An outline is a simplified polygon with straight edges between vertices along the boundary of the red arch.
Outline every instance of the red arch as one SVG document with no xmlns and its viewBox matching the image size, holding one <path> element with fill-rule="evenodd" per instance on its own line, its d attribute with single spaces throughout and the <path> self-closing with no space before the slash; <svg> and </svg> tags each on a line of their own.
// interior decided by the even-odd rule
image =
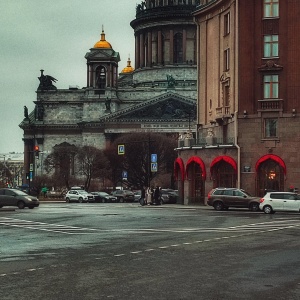
<svg viewBox="0 0 300 300">
<path fill-rule="evenodd" d="M 179 167 L 181 174 L 181 180 L 184 181 L 185 170 L 184 169 L 184 164 L 182 158 L 176 158 L 175 162 L 174 163 L 174 172 L 176 180 L 178 180 L 178 167 Z"/>
<path fill-rule="evenodd" d="M 271 154 L 267 154 L 267 155 L 262 156 L 257 162 L 255 166 L 256 171 L 258 171 L 258 169 L 261 163 L 262 163 L 269 159 L 276 161 L 283 169 L 284 171 L 285 176 L 286 174 L 286 167 L 285 163 L 279 156 Z"/>
<path fill-rule="evenodd" d="M 210 166 L 210 172 L 212 172 L 212 169 L 214 165 L 223 160 L 224 161 L 230 164 L 234 169 L 237 174 L 237 164 L 235 160 L 229 156 L 219 156 L 215 158 L 212 162 Z"/>
<path fill-rule="evenodd" d="M 206 180 L 206 170 L 205 165 L 201 158 L 200 158 L 196 156 L 191 156 L 193 157 L 190 157 L 186 165 L 186 174 L 188 174 L 187 170 L 188 170 L 189 165 L 193 162 L 197 163 L 200 167 L 202 170 L 202 179 L 205 180 Z"/>
</svg>

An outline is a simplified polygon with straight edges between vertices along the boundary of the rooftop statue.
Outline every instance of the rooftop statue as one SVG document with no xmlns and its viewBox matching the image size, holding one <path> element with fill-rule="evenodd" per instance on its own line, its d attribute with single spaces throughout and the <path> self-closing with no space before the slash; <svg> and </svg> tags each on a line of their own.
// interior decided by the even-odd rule
<svg viewBox="0 0 300 300">
<path fill-rule="evenodd" d="M 53 81 L 54 83 L 58 80 L 53 77 L 49 75 L 45 75 L 43 74 L 44 70 L 40 70 L 41 72 L 41 76 L 39 77 L 38 78 L 40 82 L 38 89 L 39 90 L 57 90 L 57 88 L 53 85 Z"/>
</svg>

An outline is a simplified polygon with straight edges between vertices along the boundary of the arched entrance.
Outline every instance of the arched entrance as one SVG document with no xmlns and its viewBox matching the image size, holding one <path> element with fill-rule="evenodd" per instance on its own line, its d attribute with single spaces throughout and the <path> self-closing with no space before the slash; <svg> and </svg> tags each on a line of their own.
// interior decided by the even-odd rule
<svg viewBox="0 0 300 300">
<path fill-rule="evenodd" d="M 192 156 L 188 161 L 186 165 L 186 172 L 187 178 L 189 182 L 189 204 L 203 204 L 204 206 L 205 196 L 204 184 L 206 177 L 206 173 L 205 166 L 203 162 L 199 157 L 195 156 Z"/>
<path fill-rule="evenodd" d="M 183 204 L 184 202 L 184 179 L 185 175 L 184 166 L 183 160 L 181 158 L 177 158 L 174 163 L 174 172 L 175 178 L 177 182 L 178 190 L 178 203 Z"/>
<path fill-rule="evenodd" d="M 211 177 L 213 181 L 213 188 L 220 187 L 236 187 L 237 173 L 237 165 L 234 159 L 228 156 L 220 156 L 215 158 L 212 162 L 210 167 Z"/>
<path fill-rule="evenodd" d="M 284 161 L 278 156 L 269 154 L 271 155 L 266 155 L 260 158 L 257 162 L 255 168 L 257 173 L 256 180 L 256 189 L 258 196 L 264 196 L 267 190 L 276 191 L 284 191 L 284 178 L 286 174 L 286 167 Z"/>
</svg>

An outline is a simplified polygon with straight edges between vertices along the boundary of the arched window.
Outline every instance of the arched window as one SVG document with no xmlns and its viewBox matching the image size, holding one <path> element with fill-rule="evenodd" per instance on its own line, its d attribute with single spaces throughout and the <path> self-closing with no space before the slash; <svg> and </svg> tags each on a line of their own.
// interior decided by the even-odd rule
<svg viewBox="0 0 300 300">
<path fill-rule="evenodd" d="M 183 63 L 183 37 L 182 33 L 176 33 L 174 36 L 174 50 L 173 48 L 174 63 Z"/>
<path fill-rule="evenodd" d="M 97 68 L 96 73 L 96 88 L 99 89 L 103 90 L 103 94 L 105 92 L 104 90 L 106 87 L 106 70 L 104 66 L 101 66 Z"/>
</svg>

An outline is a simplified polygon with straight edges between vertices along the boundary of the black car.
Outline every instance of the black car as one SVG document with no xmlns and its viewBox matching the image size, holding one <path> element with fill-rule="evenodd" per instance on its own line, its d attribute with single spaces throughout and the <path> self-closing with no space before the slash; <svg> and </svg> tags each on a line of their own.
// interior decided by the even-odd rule
<svg viewBox="0 0 300 300">
<path fill-rule="evenodd" d="M 1 188 L 3 189 L 0 189 L 0 208 L 4 206 L 16 206 L 20 209 L 24 209 L 26 207 L 30 207 L 28 208 L 32 209 L 39 206 L 39 201 L 37 197 L 29 195 L 26 193 L 18 189 L 5 188 Z"/>
<path fill-rule="evenodd" d="M 92 192 L 90 193 L 94 195 L 95 202 L 100 203 L 117 202 L 117 197 L 112 196 L 105 192 Z"/>
<path fill-rule="evenodd" d="M 134 194 L 132 191 L 128 190 L 116 190 L 111 193 L 112 196 L 117 197 L 117 201 L 120 202 L 134 202 L 135 199 Z"/>
<path fill-rule="evenodd" d="M 170 189 L 161 189 L 161 203 L 164 204 L 176 204 L 177 202 L 178 196 L 178 192 L 176 190 Z"/>
</svg>

